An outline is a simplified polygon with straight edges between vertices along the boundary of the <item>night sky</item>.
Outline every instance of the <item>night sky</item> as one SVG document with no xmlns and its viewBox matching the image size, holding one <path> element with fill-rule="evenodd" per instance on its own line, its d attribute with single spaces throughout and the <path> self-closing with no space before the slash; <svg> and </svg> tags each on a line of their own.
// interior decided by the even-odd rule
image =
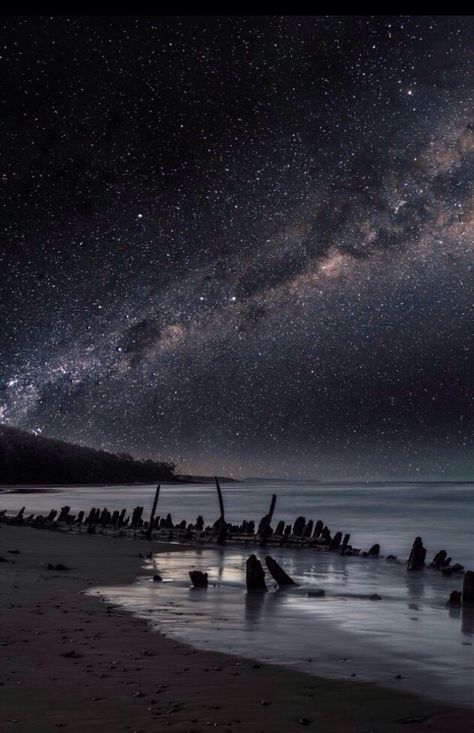
<svg viewBox="0 0 474 733">
<path fill-rule="evenodd" d="M 473 476 L 474 372 L 474 17 L 318 17 L 2 16 L 0 39 L 0 356 L 0 421 L 49 436 L 143 456 L 175 460 L 180 471 L 326 479 L 369 479 L 468 478 Z"/>
</svg>

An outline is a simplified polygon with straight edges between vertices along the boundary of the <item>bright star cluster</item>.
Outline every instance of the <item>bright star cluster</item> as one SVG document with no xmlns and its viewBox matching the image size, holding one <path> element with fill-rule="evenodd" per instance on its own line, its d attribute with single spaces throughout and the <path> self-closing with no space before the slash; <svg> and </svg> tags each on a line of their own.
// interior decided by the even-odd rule
<svg viewBox="0 0 474 733">
<path fill-rule="evenodd" d="M 0 422 L 85 444 L 175 461 L 182 472 L 322 478 L 467 478 L 472 475 L 474 400 L 473 338 L 474 328 L 474 20 L 468 17 L 128 16 L 3 16 L 0 32 L 0 72 L 7 81 L 0 95 L 1 164 L 0 335 Z"/>
</svg>

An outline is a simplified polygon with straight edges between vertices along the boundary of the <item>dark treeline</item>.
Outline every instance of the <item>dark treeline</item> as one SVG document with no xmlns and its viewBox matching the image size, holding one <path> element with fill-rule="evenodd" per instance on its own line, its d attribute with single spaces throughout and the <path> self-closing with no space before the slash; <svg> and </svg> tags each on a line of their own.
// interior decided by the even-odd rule
<svg viewBox="0 0 474 733">
<path fill-rule="evenodd" d="M 135 459 L 126 453 L 115 454 L 43 437 L 8 426 L 0 425 L 0 484 L 77 484 L 139 482 L 177 481 L 173 464 L 169 463 Z"/>
</svg>

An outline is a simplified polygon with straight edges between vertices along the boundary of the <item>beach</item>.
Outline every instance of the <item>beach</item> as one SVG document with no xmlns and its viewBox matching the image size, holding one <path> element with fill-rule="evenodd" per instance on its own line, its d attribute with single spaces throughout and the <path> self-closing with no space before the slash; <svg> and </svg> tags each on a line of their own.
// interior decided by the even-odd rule
<svg viewBox="0 0 474 733">
<path fill-rule="evenodd" d="M 0 729 L 24 733 L 57 731 L 141 731 L 145 733 L 168 728 L 179 733 L 198 733 L 215 727 L 225 731 L 263 732 L 308 730 L 363 733 L 410 730 L 428 732 L 468 731 L 474 727 L 474 710 L 454 707 L 368 683 L 325 679 L 247 659 L 194 649 L 149 629 L 148 623 L 83 592 L 92 587 L 131 583 L 143 569 L 143 558 L 149 551 L 180 551 L 180 546 L 3 525 L 0 529 L 0 556 L 8 562 L 1 562 L 0 606 L 2 615 L 0 675 Z M 70 570 L 47 570 L 48 563 L 65 565 Z"/>
</svg>

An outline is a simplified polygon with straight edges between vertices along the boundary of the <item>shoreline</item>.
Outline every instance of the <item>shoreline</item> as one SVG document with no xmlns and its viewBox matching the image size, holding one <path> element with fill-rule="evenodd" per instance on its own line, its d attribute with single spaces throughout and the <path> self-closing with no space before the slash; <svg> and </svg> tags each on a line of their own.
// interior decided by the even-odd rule
<svg viewBox="0 0 474 733">
<path fill-rule="evenodd" d="M 247 733 L 297 731 L 304 725 L 319 732 L 387 733 L 410 730 L 443 733 L 474 728 L 474 709 L 451 706 L 366 682 L 332 680 L 216 652 L 197 650 L 151 629 L 145 621 L 83 592 L 91 587 L 132 583 L 143 568 L 138 553 L 180 551 L 188 546 L 107 537 L 2 525 L 0 531 L 1 574 L 0 605 L 4 619 L 1 635 L 2 653 L 0 664 L 0 727 L 6 731 L 46 733 L 60 728 L 75 733 L 87 728 L 93 731 L 153 731 L 165 725 L 178 733 L 206 731 L 211 727 Z M 70 571 L 47 571 L 47 563 L 68 565 Z"/>
</svg>

